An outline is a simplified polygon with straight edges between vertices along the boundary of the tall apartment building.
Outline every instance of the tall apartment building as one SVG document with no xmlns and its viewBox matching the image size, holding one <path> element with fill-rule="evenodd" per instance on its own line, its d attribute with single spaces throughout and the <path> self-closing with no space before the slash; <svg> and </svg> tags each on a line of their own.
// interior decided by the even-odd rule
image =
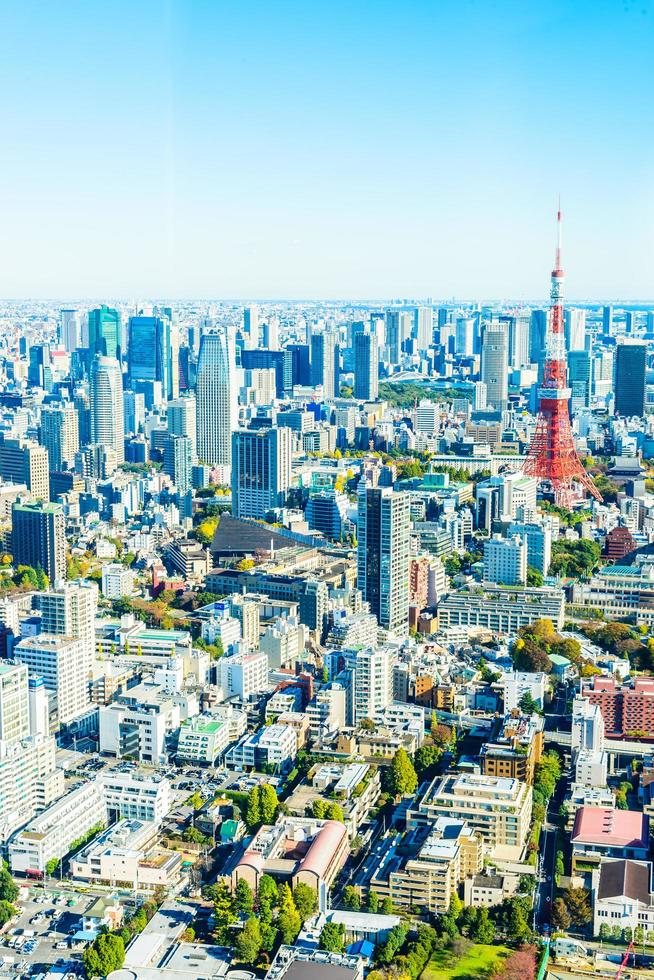
<svg viewBox="0 0 654 980">
<path fill-rule="evenodd" d="M 34 441 L 17 438 L 4 438 L 0 443 L 0 476 L 3 481 L 18 484 L 25 484 L 32 498 L 36 500 L 49 500 L 50 491 L 49 480 L 49 471 L 50 467 L 47 449 Z"/>
<path fill-rule="evenodd" d="M 266 653 L 256 652 L 242 652 L 226 657 L 222 657 L 219 662 L 220 685 L 226 698 L 237 697 L 242 700 L 248 700 L 260 694 L 267 689 L 268 681 L 268 659 Z"/>
<path fill-rule="evenodd" d="M 279 428 L 238 430 L 232 434 L 232 513 L 236 517 L 264 518 L 271 509 L 283 506 L 291 483 L 292 443 L 292 433 L 290 428 Z"/>
<path fill-rule="evenodd" d="M 164 449 L 163 470 L 171 479 L 175 487 L 181 495 L 186 493 L 192 488 L 192 475 L 194 454 L 192 441 L 188 436 L 180 435 L 169 435 L 164 442 Z"/>
<path fill-rule="evenodd" d="M 188 437 L 191 441 L 193 459 L 195 460 L 197 453 L 197 406 L 194 394 L 190 394 L 169 401 L 166 410 L 168 432 L 172 435 Z"/>
<path fill-rule="evenodd" d="M 331 400 L 339 395 L 340 387 L 340 352 L 336 334 L 330 331 L 324 331 L 319 333 L 312 334 L 310 347 L 311 365 L 311 382 L 312 386 L 322 385 L 325 400 Z"/>
<path fill-rule="evenodd" d="M 573 755 L 579 751 L 602 752 L 604 748 L 604 741 L 605 727 L 600 705 L 591 701 L 586 697 L 577 697 L 573 700 L 571 746 Z"/>
<path fill-rule="evenodd" d="M 41 594 L 39 598 L 43 632 L 63 637 L 72 637 L 82 643 L 83 661 L 79 665 L 80 670 L 90 671 L 95 651 L 95 621 L 98 599 L 98 588 L 94 582 L 83 580 L 78 581 L 60 582 L 53 588 Z"/>
<path fill-rule="evenodd" d="M 353 711 L 348 723 L 358 725 L 365 719 L 375 719 L 378 714 L 391 703 L 393 696 L 393 668 L 392 664 L 393 654 L 391 648 L 374 646 L 363 649 L 344 649 L 339 651 L 338 659 L 343 658 L 345 669 L 351 671 L 353 692 L 352 705 Z"/>
<path fill-rule="evenodd" d="M 378 378 L 379 370 L 379 346 L 376 334 L 370 331 L 355 333 L 354 342 L 354 357 L 355 361 L 354 384 L 354 397 L 366 401 L 373 401 L 378 398 L 379 386 Z"/>
<path fill-rule="evenodd" d="M 539 524 L 533 523 L 515 522 L 511 523 L 508 529 L 508 536 L 519 535 L 526 545 L 527 549 L 527 564 L 540 572 L 544 575 L 548 574 L 551 558 L 552 534 L 552 525 L 550 521 L 546 520 Z"/>
<path fill-rule="evenodd" d="M 536 766 L 542 757 L 544 741 L 544 719 L 536 714 L 529 716 L 515 713 L 507 715 L 496 723 L 496 729 L 491 738 L 483 744 L 480 752 L 481 770 L 484 775 L 518 779 L 529 785 L 533 785 Z"/>
<path fill-rule="evenodd" d="M 78 417 L 74 406 L 71 402 L 59 405 L 52 405 L 42 408 L 41 415 L 41 442 L 47 451 L 50 470 L 55 472 L 73 468 L 75 461 L 75 456 L 79 449 Z"/>
<path fill-rule="evenodd" d="M 125 435 L 122 372 L 119 362 L 116 358 L 96 355 L 91 365 L 89 388 L 90 400 L 90 410 L 91 436 L 93 443 L 112 449 L 116 455 L 116 464 L 124 462 L 124 439 Z"/>
<path fill-rule="evenodd" d="M 201 462 L 222 468 L 224 480 L 228 478 L 231 465 L 231 435 L 238 423 L 238 410 L 234 337 L 228 328 L 213 332 L 206 332 L 201 335 L 198 360 L 196 392 L 197 416 L 197 454 Z"/>
<path fill-rule="evenodd" d="M 36 503 L 14 504 L 12 510 L 12 552 L 15 563 L 29 565 L 36 568 L 40 565 L 52 583 L 66 577 L 65 542 L 65 520 L 61 505 L 39 502 Z"/>
<path fill-rule="evenodd" d="M 518 534 L 509 538 L 504 538 L 500 535 L 495 535 L 484 544 L 484 581 L 492 583 L 513 586 L 526 584 L 527 568 L 527 544 Z"/>
<path fill-rule="evenodd" d="M 30 733 L 30 723 L 28 681 L 28 670 L 25 664 L 2 661 L 0 665 L 0 740 L 4 742 L 17 742 L 27 737 Z"/>
<path fill-rule="evenodd" d="M 75 309 L 61 309 L 59 316 L 58 335 L 61 346 L 69 353 L 83 346 L 82 341 L 79 311 Z"/>
<path fill-rule="evenodd" d="M 396 493 L 390 488 L 374 488 L 361 481 L 358 497 L 358 549 L 357 553 L 358 585 L 371 610 L 377 617 L 380 626 L 391 631 L 405 629 L 408 623 L 410 539 L 410 496 L 400 493 Z"/>
<path fill-rule="evenodd" d="M 481 364 L 481 380 L 487 385 L 487 402 L 500 412 L 508 407 L 508 330 L 505 323 L 497 321 L 492 321 L 484 326 L 482 333 Z"/>
<path fill-rule="evenodd" d="M 59 723 L 65 725 L 85 712 L 89 703 L 88 672 L 85 668 L 86 653 L 83 641 L 75 638 L 45 633 L 41 633 L 36 636 L 23 638 L 14 648 L 14 657 L 16 661 L 27 665 L 30 673 L 42 677 L 46 688 L 54 696 Z"/>
</svg>

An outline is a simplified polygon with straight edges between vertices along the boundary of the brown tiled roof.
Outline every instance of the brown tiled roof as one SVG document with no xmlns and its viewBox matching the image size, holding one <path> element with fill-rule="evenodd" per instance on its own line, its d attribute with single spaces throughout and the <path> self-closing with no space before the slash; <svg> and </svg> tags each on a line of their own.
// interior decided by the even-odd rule
<svg viewBox="0 0 654 980">
<path fill-rule="evenodd" d="M 641 902 L 646 905 L 650 905 L 650 868 L 648 864 L 627 860 L 617 860 L 615 861 L 603 861 L 600 866 L 600 874 L 598 892 L 598 898 L 603 899 L 617 897 L 624 897 Z"/>
</svg>

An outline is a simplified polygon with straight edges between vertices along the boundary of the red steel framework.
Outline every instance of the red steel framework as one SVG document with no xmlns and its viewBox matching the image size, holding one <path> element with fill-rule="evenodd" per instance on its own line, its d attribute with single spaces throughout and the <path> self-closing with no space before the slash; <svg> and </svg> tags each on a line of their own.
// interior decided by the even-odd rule
<svg viewBox="0 0 654 980">
<path fill-rule="evenodd" d="M 571 392 L 567 385 L 567 370 L 563 314 L 563 291 L 564 275 L 561 263 L 561 209 L 557 213 L 557 227 L 558 235 L 555 267 L 551 276 L 551 314 L 547 329 L 545 358 L 542 381 L 538 391 L 539 411 L 535 430 L 523 470 L 524 474 L 535 477 L 551 486 L 557 504 L 569 508 L 580 498 L 583 487 L 600 502 L 602 497 L 584 468 L 575 448 L 570 420 L 569 405 Z"/>
</svg>

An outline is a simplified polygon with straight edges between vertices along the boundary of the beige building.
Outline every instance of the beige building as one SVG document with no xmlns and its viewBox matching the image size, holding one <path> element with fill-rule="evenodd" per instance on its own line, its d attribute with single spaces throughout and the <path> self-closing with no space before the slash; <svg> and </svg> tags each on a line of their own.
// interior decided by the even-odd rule
<svg viewBox="0 0 654 980">
<path fill-rule="evenodd" d="M 473 833 L 478 834 L 482 840 L 487 854 L 509 860 L 518 860 L 522 855 L 529 830 L 532 808 L 532 791 L 530 786 L 518 779 L 496 777 L 472 773 L 458 773 L 435 778 L 420 801 L 407 812 L 407 822 L 409 826 L 430 825 L 442 816 L 465 822 Z"/>
</svg>

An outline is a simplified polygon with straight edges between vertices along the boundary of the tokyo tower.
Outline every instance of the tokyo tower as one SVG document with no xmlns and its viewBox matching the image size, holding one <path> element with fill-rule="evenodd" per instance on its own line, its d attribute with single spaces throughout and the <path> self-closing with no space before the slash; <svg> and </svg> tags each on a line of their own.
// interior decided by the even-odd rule
<svg viewBox="0 0 654 980">
<path fill-rule="evenodd" d="M 551 486 L 556 504 L 569 508 L 579 499 L 584 488 L 600 502 L 602 497 L 584 468 L 575 449 L 569 414 L 570 390 L 567 386 L 567 367 L 563 315 L 563 291 L 564 275 L 561 263 L 561 209 L 557 213 L 557 228 L 558 234 L 555 266 L 551 276 L 551 313 L 546 335 L 545 358 L 542 381 L 538 391 L 539 409 L 536 427 L 523 469 L 524 475 L 533 476 Z"/>
</svg>

